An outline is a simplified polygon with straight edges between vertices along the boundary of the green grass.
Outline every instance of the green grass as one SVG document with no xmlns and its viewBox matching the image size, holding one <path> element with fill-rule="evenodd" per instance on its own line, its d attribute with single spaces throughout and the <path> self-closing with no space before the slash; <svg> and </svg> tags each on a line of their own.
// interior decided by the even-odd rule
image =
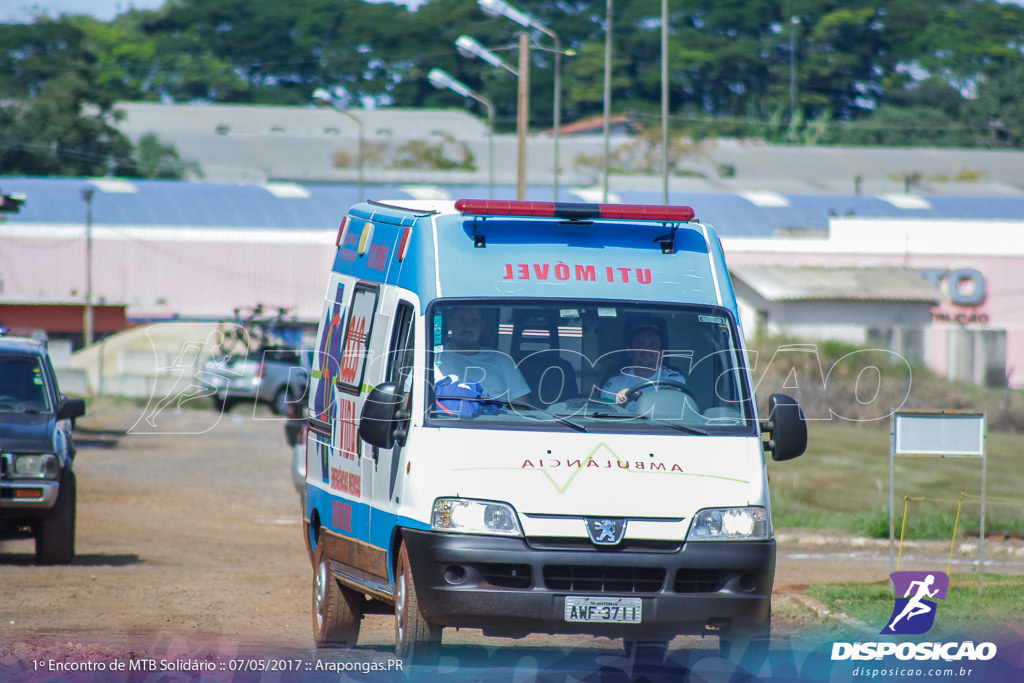
<svg viewBox="0 0 1024 683">
<path fill-rule="evenodd" d="M 1024 626 L 1024 577 L 985 573 L 982 596 L 977 593 L 977 576 L 973 574 L 955 574 L 950 577 L 950 586 L 945 601 L 940 601 L 934 626 L 929 632 L 929 639 L 940 639 L 966 633 L 977 634 L 996 633 L 1002 630 L 1001 626 Z M 889 581 L 868 583 L 819 584 L 810 586 L 806 592 L 834 612 L 841 612 L 881 631 L 890 616 L 893 605 L 893 595 Z"/>
<path fill-rule="evenodd" d="M 801 457 L 787 462 L 769 463 L 773 521 L 775 527 L 806 527 L 840 530 L 877 538 L 888 538 L 889 433 L 888 426 L 822 421 L 810 423 L 808 451 Z M 981 460 L 900 457 L 896 459 L 895 492 L 896 536 L 900 533 L 905 497 L 910 496 L 904 537 L 908 540 L 951 539 L 961 491 L 966 491 L 957 532 L 959 538 L 977 536 L 980 507 Z M 1019 492 L 1024 489 L 1024 468 L 1019 467 L 1020 452 L 1024 452 L 1024 434 L 989 432 L 986 445 L 988 459 L 986 528 L 989 532 L 1024 534 L 1024 503 Z"/>
</svg>

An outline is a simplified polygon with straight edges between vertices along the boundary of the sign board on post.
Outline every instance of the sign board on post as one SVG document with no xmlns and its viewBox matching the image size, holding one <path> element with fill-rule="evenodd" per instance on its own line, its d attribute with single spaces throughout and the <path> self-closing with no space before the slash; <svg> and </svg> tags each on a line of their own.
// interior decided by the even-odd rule
<svg viewBox="0 0 1024 683">
<path fill-rule="evenodd" d="M 906 411 L 893 413 L 891 421 L 891 434 L 889 488 L 889 542 L 890 572 L 895 571 L 894 548 L 894 503 L 895 456 L 937 457 L 944 458 L 979 458 L 981 462 L 981 487 L 979 553 L 979 594 L 981 591 L 984 562 L 986 468 L 985 444 L 986 436 L 985 413 L 950 410 L 930 411 Z"/>
</svg>

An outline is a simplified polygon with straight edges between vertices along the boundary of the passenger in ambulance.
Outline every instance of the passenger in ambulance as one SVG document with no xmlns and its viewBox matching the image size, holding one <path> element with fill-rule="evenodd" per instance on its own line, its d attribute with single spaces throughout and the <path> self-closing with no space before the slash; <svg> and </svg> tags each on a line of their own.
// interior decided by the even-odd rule
<svg viewBox="0 0 1024 683">
<path fill-rule="evenodd" d="M 512 401 L 524 401 L 530 392 L 530 388 L 515 363 L 508 355 L 492 349 L 482 349 L 480 341 L 486 325 L 481 309 L 476 307 L 457 307 L 448 316 L 448 334 L 444 349 L 435 358 L 435 382 L 451 376 L 456 383 L 478 382 L 487 396 Z"/>
<path fill-rule="evenodd" d="M 642 323 L 634 329 L 629 339 L 629 348 L 625 350 L 628 362 L 616 375 L 609 377 L 602 388 L 600 400 L 623 406 L 643 393 L 663 388 L 675 388 L 690 393 L 689 389 L 674 385 L 685 385 L 685 377 L 676 370 L 665 365 L 663 355 L 665 344 L 662 333 L 655 324 Z M 658 382 L 643 387 L 630 396 L 631 390 L 647 382 Z"/>
</svg>

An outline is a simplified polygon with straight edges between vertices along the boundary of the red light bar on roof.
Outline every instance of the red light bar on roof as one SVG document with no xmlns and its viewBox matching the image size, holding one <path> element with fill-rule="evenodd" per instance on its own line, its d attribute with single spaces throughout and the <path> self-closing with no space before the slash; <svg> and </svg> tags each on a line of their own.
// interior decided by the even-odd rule
<svg viewBox="0 0 1024 683">
<path fill-rule="evenodd" d="M 464 215 L 485 216 L 553 217 L 574 220 L 603 219 L 620 219 L 659 222 L 686 222 L 692 220 L 695 214 L 692 208 L 684 206 L 669 206 L 556 202 L 541 202 L 461 199 L 455 202 L 455 208 Z"/>
</svg>

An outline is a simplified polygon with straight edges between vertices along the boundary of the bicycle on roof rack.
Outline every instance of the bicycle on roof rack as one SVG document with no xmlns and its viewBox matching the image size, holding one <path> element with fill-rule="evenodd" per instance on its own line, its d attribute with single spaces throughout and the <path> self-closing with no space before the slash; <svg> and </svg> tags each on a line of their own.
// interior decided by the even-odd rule
<svg viewBox="0 0 1024 683">
<path fill-rule="evenodd" d="M 280 330 L 287 324 L 285 317 L 290 309 L 278 306 L 275 313 L 268 313 L 262 303 L 249 309 L 237 308 L 233 309 L 233 319 L 222 322 L 220 340 L 215 352 L 215 356 L 246 356 L 281 342 Z"/>
</svg>

